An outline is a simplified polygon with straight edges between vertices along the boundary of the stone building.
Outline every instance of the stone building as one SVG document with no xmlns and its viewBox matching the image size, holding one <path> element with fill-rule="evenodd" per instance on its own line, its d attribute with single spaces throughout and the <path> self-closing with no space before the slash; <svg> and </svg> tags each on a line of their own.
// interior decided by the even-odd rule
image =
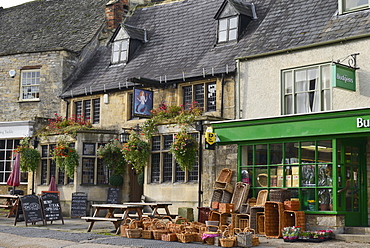
<svg viewBox="0 0 370 248">
<path fill-rule="evenodd" d="M 135 91 L 144 91 L 152 96 L 153 107 L 157 108 L 162 102 L 168 105 L 186 105 L 196 101 L 204 110 L 203 114 L 188 132 L 196 136 L 200 144 L 199 158 L 192 171 L 181 171 L 170 151 L 169 147 L 180 128 L 169 125 L 160 125 L 158 134 L 151 139 L 152 149 L 149 165 L 145 171 L 143 187 L 138 185 L 131 169 L 127 171 L 121 193 L 121 201 L 138 200 L 142 194 L 150 200 L 172 203 L 171 212 L 176 214 L 178 207 L 190 207 L 194 209 L 199 206 L 209 206 L 213 188 L 213 183 L 221 169 L 226 168 L 236 169 L 235 146 L 206 151 L 203 134 L 210 121 L 234 119 L 236 100 L 235 89 L 236 67 L 234 59 L 246 41 L 245 37 L 246 28 L 256 17 L 254 5 L 243 1 L 220 1 L 191 0 L 189 1 L 167 1 L 163 3 L 136 8 L 131 16 L 127 17 L 111 38 L 109 43 L 98 48 L 95 55 L 91 58 L 82 71 L 69 81 L 70 87 L 65 90 L 61 96 L 66 103 L 63 114 L 70 116 L 88 111 L 100 115 L 93 127 L 115 131 L 110 138 L 118 138 L 123 129 L 135 128 L 147 120 L 148 115 L 137 115 Z M 89 201 L 104 201 L 108 188 L 98 184 L 98 160 L 89 166 L 82 153 L 81 167 L 77 169 L 75 176 L 79 190 L 89 192 Z M 81 146 L 92 145 L 96 150 L 99 143 L 108 142 L 107 138 L 91 135 L 81 140 Z M 83 175 L 87 170 L 91 174 L 90 181 L 85 181 Z M 53 141 L 45 141 L 41 146 L 51 145 Z M 64 190 L 69 185 L 59 185 L 59 189 Z M 234 154 L 229 157 L 230 149 Z"/>
</svg>

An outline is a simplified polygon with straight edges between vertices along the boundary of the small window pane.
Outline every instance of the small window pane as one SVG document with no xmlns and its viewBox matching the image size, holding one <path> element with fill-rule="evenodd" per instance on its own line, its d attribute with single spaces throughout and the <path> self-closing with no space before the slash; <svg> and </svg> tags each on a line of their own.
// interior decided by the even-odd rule
<svg viewBox="0 0 370 248">
<path fill-rule="evenodd" d="M 160 148 L 160 136 L 155 136 L 153 137 L 152 138 L 152 149 L 153 151 L 157 151 L 160 150 L 161 146 Z"/>
<path fill-rule="evenodd" d="M 171 146 L 173 142 L 173 135 L 167 135 L 163 136 L 164 141 L 164 145 L 163 149 L 166 150 L 170 149 Z"/>
<path fill-rule="evenodd" d="M 127 40 L 123 40 L 125 41 L 122 41 L 122 45 L 121 49 L 122 51 L 127 50 L 128 45 L 128 41 Z"/>
<path fill-rule="evenodd" d="M 223 20 L 219 20 L 219 31 L 227 30 L 227 19 L 221 19 Z"/>
<path fill-rule="evenodd" d="M 164 153 L 163 156 L 163 182 L 171 182 L 172 180 L 172 154 L 170 153 Z"/>
<path fill-rule="evenodd" d="M 236 40 L 237 38 L 237 30 L 235 29 L 233 29 L 229 31 L 229 40 Z"/>
<path fill-rule="evenodd" d="M 151 161 L 151 182 L 154 183 L 158 183 L 160 179 L 160 154 L 158 153 L 154 154 L 152 154 Z"/>
<path fill-rule="evenodd" d="M 229 28 L 232 29 L 236 29 L 238 25 L 238 18 L 236 17 L 232 17 L 234 18 L 230 18 L 229 24 Z"/>
<path fill-rule="evenodd" d="M 227 31 L 220 31 L 219 34 L 219 42 L 226 42 L 227 40 Z"/>
</svg>

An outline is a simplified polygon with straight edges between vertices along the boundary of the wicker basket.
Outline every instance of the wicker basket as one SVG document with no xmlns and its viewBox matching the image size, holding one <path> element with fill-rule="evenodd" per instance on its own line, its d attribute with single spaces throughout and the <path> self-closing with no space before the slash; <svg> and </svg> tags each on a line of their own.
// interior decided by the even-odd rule
<svg viewBox="0 0 370 248">
<path fill-rule="evenodd" d="M 169 241 L 171 242 L 179 240 L 177 238 L 177 237 L 176 233 L 168 233 L 166 234 L 162 234 L 162 241 Z"/>
<path fill-rule="evenodd" d="M 233 185 L 227 182 L 217 182 L 217 180 L 214 184 L 214 189 L 219 189 L 228 191 L 229 193 L 233 193 L 234 189 Z"/>
<path fill-rule="evenodd" d="M 298 211 L 300 207 L 300 202 L 298 201 L 284 201 L 284 206 L 285 210 L 289 210 Z"/>
<path fill-rule="evenodd" d="M 232 193 L 229 192 L 225 190 L 223 190 L 222 198 L 221 199 L 220 203 L 230 203 L 232 198 Z"/>
<path fill-rule="evenodd" d="M 162 239 L 162 235 L 165 234 L 169 233 L 168 232 L 167 230 L 153 230 L 153 236 L 155 240 L 160 240 Z"/>
<path fill-rule="evenodd" d="M 234 246 L 235 240 L 230 238 L 220 238 L 219 240 L 222 247 L 232 247 Z"/>
<path fill-rule="evenodd" d="M 188 233 L 182 232 L 184 233 L 178 233 L 176 234 L 179 242 L 186 243 L 193 242 L 195 241 L 195 237 L 193 233 Z"/>
<path fill-rule="evenodd" d="M 284 208 L 283 203 L 279 202 L 277 202 L 267 201 L 265 205 L 265 233 L 266 237 L 275 238 L 283 237 L 282 236 L 282 231 L 283 225 L 282 221 Z"/>
<path fill-rule="evenodd" d="M 249 232 L 242 232 L 237 234 L 237 246 L 240 247 L 251 247 L 252 245 L 252 239 L 253 233 Z"/>
<path fill-rule="evenodd" d="M 211 209 L 218 209 L 219 208 L 219 204 L 221 203 L 217 202 L 212 202 L 211 205 Z"/>
<path fill-rule="evenodd" d="M 255 230 L 254 229 L 246 228 L 242 231 L 245 233 L 252 233 L 252 246 L 259 246 L 259 237 L 255 234 Z"/>
<path fill-rule="evenodd" d="M 269 194 L 270 196 L 270 201 L 278 202 L 282 202 L 282 203 L 287 200 L 290 200 L 291 198 L 291 191 L 288 189 L 271 189 Z"/>
<path fill-rule="evenodd" d="M 219 206 L 219 212 L 222 213 L 233 213 L 234 211 L 234 204 L 228 203 L 220 203 Z"/>
<path fill-rule="evenodd" d="M 122 224 L 120 226 L 120 235 L 123 237 L 127 237 L 126 229 L 132 228 L 130 226 L 130 224 L 132 220 L 131 218 L 126 218 Z"/>
<path fill-rule="evenodd" d="M 222 169 L 216 181 L 219 182 L 221 182 L 226 183 L 224 182 L 230 183 L 232 175 L 232 170 L 227 168 L 223 168 L 225 169 Z"/>
<path fill-rule="evenodd" d="M 213 202 L 221 202 L 222 197 L 223 193 L 223 190 L 219 189 L 215 189 L 214 188 L 213 193 L 211 200 L 211 206 L 209 207 L 213 208 L 212 205 Z"/>
<path fill-rule="evenodd" d="M 153 231 L 151 230 L 143 230 L 142 233 L 142 238 L 145 239 L 153 239 Z"/>
<path fill-rule="evenodd" d="M 258 174 L 257 179 L 257 181 L 260 186 L 261 187 L 262 187 L 266 188 L 268 185 L 268 174 L 262 173 L 260 174 Z"/>
<path fill-rule="evenodd" d="M 257 234 L 260 234 L 265 235 L 264 226 L 264 221 L 265 217 L 264 212 L 258 212 L 257 215 Z"/>
<path fill-rule="evenodd" d="M 133 238 L 137 239 L 141 237 L 142 232 L 142 228 L 138 228 L 136 229 L 126 229 L 127 237 L 128 238 Z"/>
<path fill-rule="evenodd" d="M 242 204 L 246 203 L 246 199 L 247 199 L 250 187 L 250 185 L 242 182 L 238 182 L 235 187 L 233 195 L 231 201 L 232 204 L 234 204 L 234 211 L 236 212 L 240 212 L 240 207 L 241 209 Z"/>
<path fill-rule="evenodd" d="M 303 211 L 297 211 L 285 210 L 283 213 L 283 219 L 282 217 L 283 225 L 283 229 L 284 227 L 295 226 L 299 226 L 301 229 L 301 231 L 305 231 L 306 230 L 305 227 L 306 223 L 305 218 L 305 212 Z"/>
</svg>

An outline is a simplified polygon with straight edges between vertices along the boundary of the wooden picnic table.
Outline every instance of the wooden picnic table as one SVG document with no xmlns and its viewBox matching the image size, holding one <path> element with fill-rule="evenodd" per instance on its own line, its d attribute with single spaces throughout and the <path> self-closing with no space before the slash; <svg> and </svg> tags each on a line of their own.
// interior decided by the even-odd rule
<svg viewBox="0 0 370 248">
<path fill-rule="evenodd" d="M 5 201 L 4 203 L 0 203 L 0 208 L 8 209 L 10 210 L 6 217 L 10 218 L 13 214 L 14 216 L 18 205 L 19 200 L 19 196 L 17 195 L 0 195 L 0 199 L 5 199 Z"/>
<path fill-rule="evenodd" d="M 149 206 L 152 210 L 152 212 L 150 216 L 155 217 L 159 217 L 162 215 L 157 211 L 160 209 L 164 209 L 165 213 L 165 215 L 172 217 L 169 209 L 168 206 L 172 205 L 171 203 L 167 203 L 145 202 L 126 202 L 122 204 L 131 205 L 136 205 Z"/>
<path fill-rule="evenodd" d="M 95 221 L 109 221 L 113 223 L 115 227 L 117 235 L 119 232 L 119 228 L 120 222 L 124 221 L 125 220 L 129 217 L 129 212 L 133 211 L 137 213 L 138 217 L 141 218 L 142 216 L 142 210 L 144 206 L 145 205 L 129 204 L 93 204 L 92 207 L 96 208 L 92 217 L 81 217 L 81 219 L 83 219 L 90 223 L 87 232 L 91 231 Z M 98 215 L 100 211 L 101 210 L 108 210 L 108 211 L 105 217 L 99 217 Z M 122 211 L 122 215 L 121 217 L 117 217 L 113 214 L 115 210 L 120 210 Z"/>
</svg>

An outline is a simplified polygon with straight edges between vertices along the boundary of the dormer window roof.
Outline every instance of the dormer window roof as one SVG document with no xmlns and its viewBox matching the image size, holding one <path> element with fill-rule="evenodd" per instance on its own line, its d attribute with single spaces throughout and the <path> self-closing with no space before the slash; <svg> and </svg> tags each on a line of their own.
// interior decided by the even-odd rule
<svg viewBox="0 0 370 248">
<path fill-rule="evenodd" d="M 252 19 L 257 19 L 254 4 L 241 0 L 225 0 L 216 14 L 214 18 L 218 20 L 218 24 L 217 43 L 221 43 L 238 41 L 241 35 L 246 28 L 249 23 Z"/>
<path fill-rule="evenodd" d="M 111 60 L 112 64 L 127 63 L 129 59 L 139 46 L 143 43 L 147 42 L 147 37 L 146 30 L 139 28 L 134 27 L 126 24 L 122 24 L 116 31 L 111 40 L 112 44 L 112 58 Z"/>
<path fill-rule="evenodd" d="M 341 14 L 345 12 L 347 12 L 359 10 L 369 8 L 369 0 L 338 0 L 339 8 L 339 13 Z"/>
</svg>

